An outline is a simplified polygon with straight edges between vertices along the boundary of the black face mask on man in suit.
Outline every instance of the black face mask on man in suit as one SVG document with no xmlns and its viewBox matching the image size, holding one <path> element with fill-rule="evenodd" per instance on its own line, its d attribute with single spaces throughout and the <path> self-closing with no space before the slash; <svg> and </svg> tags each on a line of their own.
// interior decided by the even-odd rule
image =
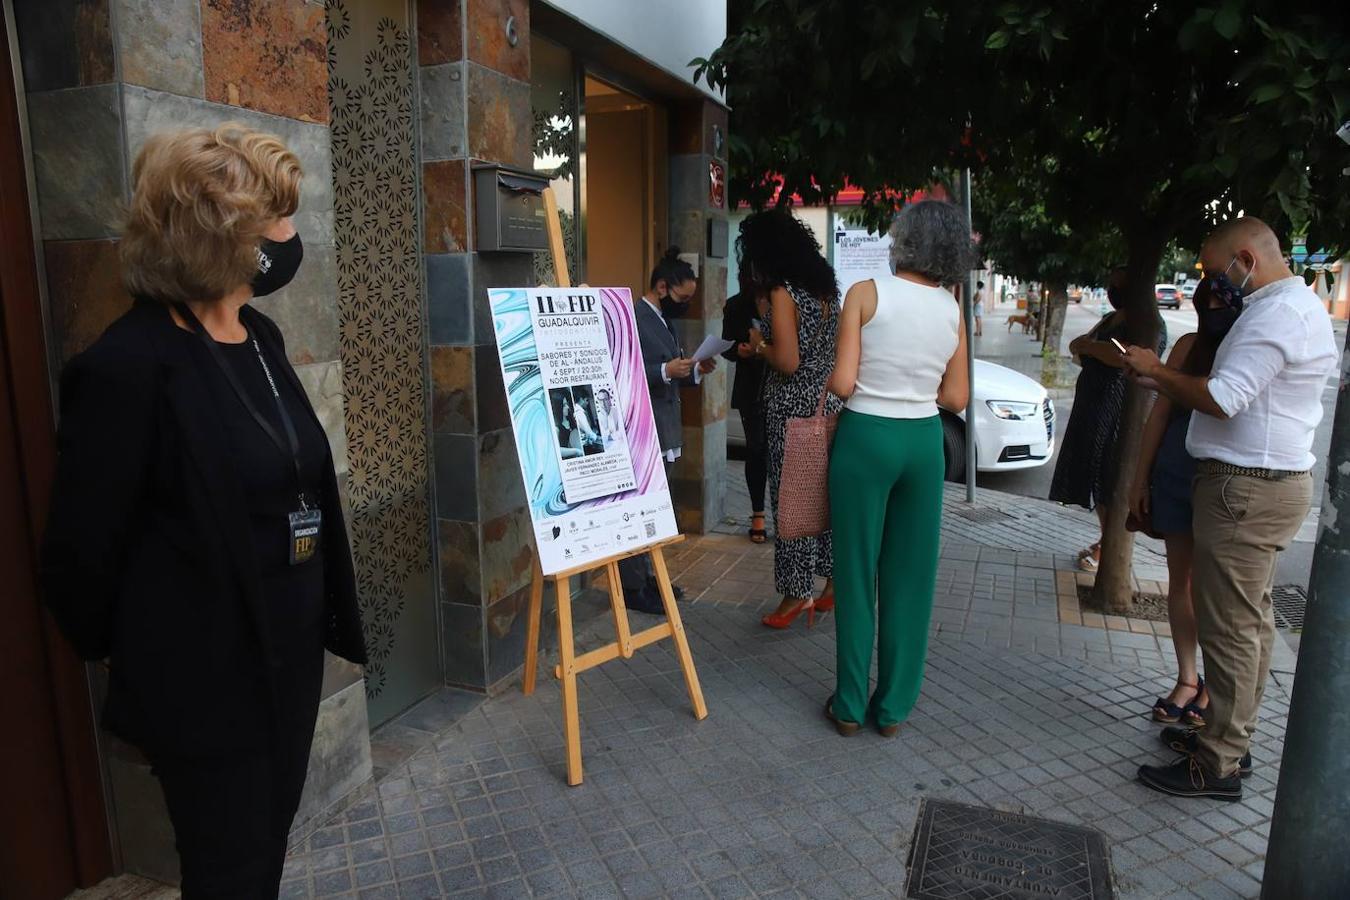
<svg viewBox="0 0 1350 900">
<path fill-rule="evenodd" d="M 692 279 L 672 287 L 659 282 L 657 288 L 663 317 L 669 322 L 684 315 L 696 288 L 696 282 Z"/>
</svg>

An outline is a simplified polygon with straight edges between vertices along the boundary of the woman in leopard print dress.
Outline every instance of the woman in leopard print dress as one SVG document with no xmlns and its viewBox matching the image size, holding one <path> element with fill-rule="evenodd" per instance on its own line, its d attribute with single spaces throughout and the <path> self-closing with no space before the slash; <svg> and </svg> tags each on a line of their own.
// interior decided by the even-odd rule
<svg viewBox="0 0 1350 900">
<path fill-rule="evenodd" d="M 750 344 L 769 363 L 763 399 L 768 450 L 768 470 L 771 499 L 777 513 L 787 424 L 789 418 L 814 416 L 834 362 L 839 308 L 836 278 L 808 227 L 789 213 L 774 210 L 753 215 L 742 222 L 737 250 L 741 271 L 747 273 L 757 292 L 770 298 L 763 332 L 752 331 Z M 802 612 L 826 611 L 833 608 L 831 535 L 828 531 L 818 536 L 775 540 L 775 582 L 782 599 L 776 611 L 762 619 L 768 627 L 785 628 Z M 826 396 L 826 413 L 838 412 L 842 404 L 837 398 Z M 815 598 L 816 577 L 828 579 L 823 594 Z"/>
</svg>

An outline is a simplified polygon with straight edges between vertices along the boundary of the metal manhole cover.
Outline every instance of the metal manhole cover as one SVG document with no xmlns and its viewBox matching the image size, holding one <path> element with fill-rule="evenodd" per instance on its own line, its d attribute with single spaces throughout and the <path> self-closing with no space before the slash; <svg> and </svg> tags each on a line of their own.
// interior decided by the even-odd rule
<svg viewBox="0 0 1350 900">
<path fill-rule="evenodd" d="M 1013 516 L 999 509 L 993 508 L 972 508 L 957 510 L 957 515 L 975 523 L 989 524 L 1013 520 Z"/>
<path fill-rule="evenodd" d="M 944 801 L 924 800 L 910 850 L 906 896 L 918 900 L 956 900 L 960 898 L 1006 898 L 1010 900 L 1042 900 L 1050 896 L 1059 900 L 1107 900 L 1114 897 L 1106 842 L 1098 831 L 1006 812 Z"/>
<path fill-rule="evenodd" d="M 1277 585 L 1272 590 L 1272 600 L 1277 626 L 1281 628 L 1302 629 L 1307 602 L 1306 590 L 1297 585 Z"/>
</svg>

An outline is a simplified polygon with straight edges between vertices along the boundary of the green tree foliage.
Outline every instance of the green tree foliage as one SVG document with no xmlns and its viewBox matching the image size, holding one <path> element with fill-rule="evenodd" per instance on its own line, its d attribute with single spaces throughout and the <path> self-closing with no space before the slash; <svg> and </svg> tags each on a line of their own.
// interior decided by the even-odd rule
<svg viewBox="0 0 1350 900">
<path fill-rule="evenodd" d="M 945 172 L 970 165 L 980 185 L 1021 182 L 1039 203 L 1047 221 L 1072 236 L 1096 234 L 1106 223 L 1120 235 L 1127 276 L 1127 330 L 1134 343 L 1152 344 L 1158 324 L 1151 287 L 1169 242 L 1195 248 L 1217 221 L 1241 212 L 1261 216 L 1281 235 L 1306 227 L 1309 245 L 1339 252 L 1350 246 L 1350 196 L 1342 170 L 1350 165 L 1350 150 L 1333 133 L 1350 115 L 1350 19 L 1341 4 L 1292 0 L 1052 0 L 938 4 L 905 0 L 732 0 L 729 37 L 707 60 L 695 60 L 699 76 L 725 89 L 732 110 L 732 197 L 763 205 L 778 186 L 811 202 L 835 192 L 847 181 L 867 192 L 866 211 L 879 223 L 899 201 L 895 192 L 925 187 Z M 1114 492 L 1096 593 L 1118 607 L 1128 599 L 1130 543 L 1122 525 L 1131 464 L 1125 464 Z M 1121 431 L 1132 461 L 1146 405 L 1141 391 L 1131 391 Z M 1025 159 L 1041 161 L 1029 181 Z"/>
<path fill-rule="evenodd" d="M 976 182 L 972 196 L 974 228 L 979 235 L 982 257 L 993 262 L 997 271 L 1020 280 L 1063 285 L 1104 285 L 1108 269 L 1123 261 L 1123 245 L 1118 231 L 1108 222 L 1102 221 L 1097 228 L 1075 230 L 1063 222 L 1051 218 L 1042 202 L 1034 179 L 990 177 Z"/>
<path fill-rule="evenodd" d="M 1350 164 L 1350 150 L 1332 134 L 1350 115 L 1350 20 L 1332 4 L 1239 0 L 1165 3 L 1073 0 L 941 5 L 892 0 L 732 0 L 730 35 L 707 60 L 695 60 L 700 78 L 725 89 L 734 113 L 732 195 L 762 205 L 779 185 L 811 202 L 851 182 L 869 193 L 869 206 L 887 208 L 897 201 L 890 191 L 923 188 L 942 172 L 966 165 L 996 173 L 1019 154 L 1049 161 L 1038 182 L 1048 216 L 1073 228 L 1105 219 L 1140 251 L 1159 252 L 1171 238 L 1194 247 L 1216 220 L 1241 210 L 1266 218 L 1281 234 L 1306 225 L 1309 244 L 1339 250 L 1350 246 L 1350 196 L 1340 171 Z"/>
</svg>

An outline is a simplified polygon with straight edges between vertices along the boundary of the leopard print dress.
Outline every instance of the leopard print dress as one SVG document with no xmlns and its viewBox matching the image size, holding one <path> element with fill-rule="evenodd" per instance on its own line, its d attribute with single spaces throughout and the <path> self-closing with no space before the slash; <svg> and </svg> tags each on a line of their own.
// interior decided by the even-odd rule
<svg viewBox="0 0 1350 900">
<path fill-rule="evenodd" d="M 838 317 L 837 309 L 828 314 L 819 299 L 788 284 L 786 288 L 797 309 L 800 364 L 791 377 L 769 367 L 764 388 L 764 411 L 768 453 L 768 471 L 772 505 L 777 515 L 788 418 L 813 416 L 834 364 Z M 816 576 L 827 578 L 832 576 L 832 548 L 830 531 L 818 536 L 792 539 L 776 538 L 774 560 L 776 590 L 786 598 L 814 597 Z M 838 413 L 842 408 L 843 402 L 831 395 L 827 398 L 826 413 Z M 772 340 L 772 311 L 767 316 L 765 337 Z"/>
</svg>

